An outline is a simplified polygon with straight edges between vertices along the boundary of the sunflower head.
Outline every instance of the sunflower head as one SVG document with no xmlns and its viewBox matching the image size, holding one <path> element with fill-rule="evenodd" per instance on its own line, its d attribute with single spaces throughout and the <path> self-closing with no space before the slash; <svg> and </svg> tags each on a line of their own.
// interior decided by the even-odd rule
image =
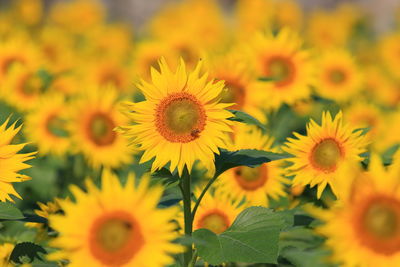
<svg viewBox="0 0 400 267">
<path fill-rule="evenodd" d="M 322 114 L 322 121 L 320 126 L 312 119 L 307 126 L 307 135 L 305 136 L 295 133 L 294 134 L 298 139 L 288 138 L 288 141 L 283 149 L 295 157 L 287 159 L 293 164 L 288 168 L 288 174 L 296 176 L 293 181 L 294 185 L 309 185 L 312 187 L 318 184 L 317 196 L 319 197 L 328 183 L 336 194 L 335 185 L 338 179 L 343 179 L 339 174 L 344 162 L 349 161 L 353 162 L 361 160 L 360 154 L 366 151 L 366 147 L 368 140 L 366 136 L 362 135 L 361 131 L 355 131 L 357 128 L 351 126 L 343 123 L 341 111 L 333 119 L 328 111 Z"/>
<path fill-rule="evenodd" d="M 176 208 L 156 209 L 162 193 L 162 187 L 149 187 L 149 179 L 143 178 L 137 187 L 133 176 L 129 176 L 125 185 L 121 185 L 117 177 L 109 171 L 103 171 L 101 189 L 97 188 L 89 179 L 87 183 L 87 193 L 72 185 L 71 190 L 76 201 L 66 200 L 58 201 L 65 215 L 53 214 L 49 217 L 50 226 L 59 232 L 59 236 L 52 241 L 52 246 L 62 249 L 50 255 L 49 259 L 69 259 L 72 265 L 79 266 L 86 264 L 93 266 L 162 266 L 172 263 L 173 259 L 169 254 L 183 251 L 180 246 L 171 242 L 179 236 L 174 230 L 175 226 L 171 221 L 177 213 Z"/>
<path fill-rule="evenodd" d="M 224 109 L 232 104 L 218 104 L 220 94 L 224 87 L 223 81 L 215 82 L 207 80 L 207 74 L 200 75 L 200 63 L 192 73 L 187 74 L 184 62 L 182 60 L 175 73 L 170 70 L 165 60 L 161 59 L 159 64 L 160 72 L 152 67 L 152 84 L 144 81 L 138 85 L 145 97 L 145 101 L 134 103 L 127 102 L 123 104 L 123 111 L 135 124 L 118 128 L 121 133 L 126 136 L 144 152 L 140 162 L 144 162 L 153 159 L 152 171 L 164 167 L 169 161 L 171 172 L 177 168 L 181 175 L 185 165 L 190 172 L 195 161 L 199 160 L 210 170 L 214 170 L 214 153 L 219 153 L 218 148 L 225 148 L 228 138 L 226 133 L 231 131 L 227 118 L 233 115 Z"/>
</svg>

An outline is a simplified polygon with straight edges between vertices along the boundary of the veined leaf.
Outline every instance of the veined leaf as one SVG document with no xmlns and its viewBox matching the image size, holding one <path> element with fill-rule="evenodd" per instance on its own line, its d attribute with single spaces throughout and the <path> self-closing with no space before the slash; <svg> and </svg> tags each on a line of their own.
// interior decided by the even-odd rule
<svg viewBox="0 0 400 267">
<path fill-rule="evenodd" d="M 291 157 L 291 154 L 281 153 L 277 153 L 260 150 L 250 149 L 244 149 L 242 150 L 234 151 L 220 150 L 220 154 L 215 156 L 216 175 L 220 174 L 231 168 L 241 166 L 256 167 L 260 165 L 271 161 L 283 159 Z"/>
<path fill-rule="evenodd" d="M 193 233 L 194 241 L 199 256 L 205 261 L 211 264 L 219 264 L 225 262 L 267 263 L 276 263 L 277 261 L 279 247 L 278 244 L 280 230 L 285 227 L 287 221 L 282 214 L 276 213 L 270 209 L 261 207 L 250 207 L 240 213 L 229 229 L 218 235 L 206 229 L 198 229 Z"/>
<path fill-rule="evenodd" d="M 10 256 L 10 260 L 15 263 L 18 264 L 22 264 L 21 258 L 26 257 L 28 257 L 30 262 L 31 262 L 36 258 L 40 260 L 42 259 L 38 253 L 40 253 L 47 254 L 46 250 L 42 247 L 36 244 L 29 242 L 24 242 L 16 245 L 13 250 Z"/>
<path fill-rule="evenodd" d="M 236 116 L 233 117 L 228 119 L 228 120 L 241 122 L 244 123 L 251 125 L 254 125 L 262 129 L 262 130 L 266 130 L 265 125 L 264 125 L 257 119 L 253 117 L 247 113 L 242 111 L 236 110 L 229 110 L 229 111 Z"/>
<path fill-rule="evenodd" d="M 0 202 L 0 220 L 16 220 L 24 218 L 24 216 L 20 210 L 14 205 L 10 203 L 4 202 Z"/>
</svg>

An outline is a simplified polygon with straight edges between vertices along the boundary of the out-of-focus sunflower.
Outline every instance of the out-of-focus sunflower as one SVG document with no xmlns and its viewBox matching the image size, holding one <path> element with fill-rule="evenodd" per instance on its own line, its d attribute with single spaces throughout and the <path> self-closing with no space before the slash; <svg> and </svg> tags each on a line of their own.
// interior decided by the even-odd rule
<svg viewBox="0 0 400 267">
<path fill-rule="evenodd" d="M 250 205 L 257 205 L 268 206 L 269 198 L 276 199 L 285 195 L 284 184 L 289 184 L 289 180 L 283 177 L 284 171 L 281 166 L 282 162 L 278 161 L 261 164 L 259 167 L 252 168 L 244 166 L 233 168 L 225 172 L 218 178 L 217 183 L 220 187 L 221 191 L 232 195 L 239 200 L 245 198 Z M 240 126 L 235 130 L 234 137 L 234 142 L 232 150 L 247 149 L 255 149 L 269 151 L 275 150 L 272 147 L 273 140 L 270 136 L 265 135 L 259 130 L 255 128 L 247 126 Z"/>
<path fill-rule="evenodd" d="M 390 72 L 395 78 L 400 79 L 400 64 L 399 60 L 398 51 L 400 51 L 400 34 L 398 33 L 392 33 L 394 34 L 390 34 L 383 37 L 380 44 L 380 49 L 379 47 L 381 57 L 384 64 Z"/>
<path fill-rule="evenodd" d="M 40 63 L 36 47 L 31 43 L 27 37 L 22 34 L 17 34 L 9 38 L 0 40 L 0 88 L 9 75 L 9 71 L 16 65 L 33 66 L 38 66 L 38 63 Z"/>
<path fill-rule="evenodd" d="M 303 13 L 301 8 L 297 2 L 292 0 L 287 0 L 281 1 L 279 0 L 274 2 L 274 7 L 273 24 L 276 29 L 285 28 L 289 28 L 293 30 L 298 31 L 302 29 L 303 19 Z"/>
<path fill-rule="evenodd" d="M 163 56 L 171 67 L 175 67 L 177 62 L 176 63 L 176 58 L 178 58 L 176 51 L 172 51 L 169 47 L 165 42 L 157 41 L 146 41 L 137 42 L 134 56 L 133 63 L 133 67 L 138 76 L 145 80 L 151 80 L 151 75 L 150 71 L 152 67 L 153 68 L 158 69 L 158 60 Z"/>
<path fill-rule="evenodd" d="M 28 1 L 18 0 L 14 2 L 15 7 L 14 5 L 15 12 L 17 16 L 20 20 L 21 21 L 28 25 L 34 25 L 39 23 L 42 18 L 43 14 L 44 7 L 43 2 L 42 0 L 34 0 Z"/>
<path fill-rule="evenodd" d="M 362 131 L 353 131 L 356 129 L 353 125 L 343 124 L 342 115 L 340 111 L 333 120 L 329 112 L 323 112 L 321 125 L 318 125 L 312 118 L 307 126 L 307 135 L 304 136 L 297 133 L 293 133 L 297 139 L 289 138 L 283 149 L 295 157 L 286 159 L 293 164 L 287 168 L 288 174 L 295 175 L 292 185 L 310 185 L 310 187 L 318 186 L 317 193 L 319 199 L 327 184 L 331 186 L 333 193 L 338 194 L 336 184 L 345 177 L 339 177 L 340 170 L 346 161 L 356 162 L 362 159 L 360 154 L 366 151 L 366 147 L 368 140 L 365 135 L 362 135 Z"/>
<path fill-rule="evenodd" d="M 123 187 L 117 177 L 108 171 L 103 172 L 101 191 L 91 181 L 87 180 L 87 194 L 75 186 L 70 187 L 76 201 L 60 200 L 59 203 L 65 215 L 54 214 L 49 217 L 50 227 L 59 232 L 59 236 L 50 242 L 52 246 L 62 250 L 52 253 L 49 258 L 55 260 L 66 259 L 70 261 L 69 266 L 74 267 L 85 265 L 94 266 L 165 266 L 174 262 L 170 254 L 182 252 L 181 246 L 171 242 L 179 236 L 174 230 L 175 224 L 171 222 L 178 211 L 175 207 L 156 209 L 162 194 L 162 187 L 149 188 L 149 179 L 142 179 L 138 186 L 135 186 L 135 180 L 133 176 L 129 176 L 126 183 Z"/>
<path fill-rule="evenodd" d="M 38 151 L 40 155 L 51 154 L 61 156 L 65 154 L 70 145 L 70 141 L 68 137 L 68 133 L 66 127 L 66 121 L 68 117 L 68 111 L 66 103 L 65 103 L 62 95 L 51 94 L 41 97 L 37 104 L 25 118 L 26 124 L 24 132 L 28 139 L 33 142 L 38 146 Z"/>
<path fill-rule="evenodd" d="M 58 25 L 71 32 L 76 33 L 82 33 L 86 31 L 90 32 L 90 28 L 91 29 L 95 27 L 102 22 L 105 16 L 105 12 L 104 7 L 98 0 L 75 0 L 77 1 L 59 2 L 55 3 L 51 8 L 49 15 L 50 21 L 56 25 Z"/>
<path fill-rule="evenodd" d="M 19 65 L 15 65 L 9 72 L 7 78 L 2 85 L 3 89 L 3 97 L 7 103 L 20 111 L 29 111 L 36 105 L 38 100 L 46 87 L 46 82 L 43 78 L 38 72 L 37 68 L 29 68 L 25 66 Z"/>
<path fill-rule="evenodd" d="M 266 120 L 264 113 L 254 104 L 258 101 L 254 97 L 257 96 L 249 91 L 249 85 L 252 78 L 247 63 L 240 55 L 240 51 L 233 51 L 223 55 L 214 55 L 212 54 L 205 60 L 208 64 L 207 68 L 210 74 L 210 78 L 217 80 L 223 80 L 225 83 L 225 87 L 220 96 L 222 103 L 236 103 L 229 109 L 242 110 L 262 121 Z"/>
<path fill-rule="evenodd" d="M 274 10 L 273 2 L 269 0 L 237 0 L 235 6 L 235 17 L 237 25 L 237 32 L 240 38 L 244 39 L 248 38 L 258 31 L 270 30 L 272 26 L 272 21 Z"/>
<path fill-rule="evenodd" d="M 386 169 L 377 155 L 372 155 L 368 172 L 346 172 L 346 178 L 347 182 L 342 189 L 339 201 L 328 210 L 313 210 L 313 214 L 325 223 L 316 230 L 327 238 L 326 243 L 333 253 L 330 259 L 345 266 L 363 266 L 367 267 L 382 266 L 398 266 L 400 262 L 400 195 L 399 186 L 400 162 L 398 157 L 393 165 Z"/>
<path fill-rule="evenodd" d="M 222 233 L 230 227 L 237 216 L 244 208 L 239 199 L 233 199 L 230 195 L 223 193 L 219 192 L 217 187 L 215 192 L 208 191 L 202 200 L 198 208 L 195 216 L 193 222 L 193 230 L 204 228 L 209 230 L 217 234 Z"/>
<path fill-rule="evenodd" d="M 82 152 L 90 164 L 95 168 L 102 166 L 112 168 L 116 168 L 124 164 L 129 164 L 132 160 L 132 149 L 128 148 L 127 140 L 113 130 L 118 125 L 125 124 L 127 120 L 117 109 L 116 105 L 117 97 L 117 92 L 110 87 L 101 90 L 96 87 L 89 86 L 79 98 L 75 102 L 70 104 L 70 119 L 68 129 L 71 136 L 71 141 L 74 149 L 79 152 Z"/>
<path fill-rule="evenodd" d="M 0 266 L 3 267 L 13 267 L 13 265 L 9 260 L 9 258 L 15 246 L 14 244 L 5 242 L 7 243 L 0 244 Z"/>
<path fill-rule="evenodd" d="M 321 96 L 343 102 L 348 100 L 358 92 L 360 91 L 363 81 L 361 72 L 350 53 L 343 49 L 338 49 L 336 50 L 329 50 L 329 52 L 321 53 L 318 60 L 317 67 L 317 75 L 316 90 Z"/>
<path fill-rule="evenodd" d="M 162 168 L 169 162 L 171 172 L 177 168 L 180 175 L 186 165 L 190 172 L 195 161 L 200 160 L 208 170 L 214 171 L 214 153 L 219 153 L 218 148 L 224 148 L 229 138 L 227 132 L 231 131 L 228 119 L 232 114 L 224 109 L 232 104 L 219 104 L 217 98 L 221 93 L 224 87 L 223 81 L 215 82 L 207 81 L 207 74 L 200 76 L 201 64 L 198 64 L 195 70 L 188 74 L 182 60 L 176 72 L 172 72 L 163 58 L 160 62 L 160 73 L 152 67 L 152 83 L 143 81 L 138 86 L 147 100 L 136 103 L 124 102 L 124 110 L 127 115 L 136 124 L 119 127 L 119 131 L 134 143 L 139 145 L 139 149 L 144 151 L 140 162 L 145 162 L 154 158 L 152 165 L 152 171 Z"/>
<path fill-rule="evenodd" d="M 18 173 L 20 171 L 32 167 L 24 162 L 33 158 L 36 152 L 26 153 L 17 153 L 23 149 L 26 144 L 25 143 L 17 144 L 11 144 L 12 140 L 17 134 L 20 130 L 22 126 L 16 127 L 15 123 L 7 128 L 9 120 L 8 118 L 0 127 L 0 201 L 4 201 L 8 200 L 13 202 L 11 195 L 15 196 L 22 199 L 21 197 L 15 190 L 12 183 L 17 182 L 21 182 L 31 179 L 28 176 Z"/>
<path fill-rule="evenodd" d="M 299 37 L 295 35 L 289 29 L 282 29 L 276 36 L 259 34 L 255 36 L 251 43 L 250 59 L 252 65 L 255 69 L 255 74 L 258 79 L 267 79 L 267 81 L 260 80 L 252 82 L 249 89 L 257 98 L 261 107 L 266 108 L 277 108 L 284 103 L 291 104 L 298 100 L 308 98 L 310 93 L 310 86 L 313 81 L 313 68 L 309 56 L 309 52 L 301 48 L 302 43 Z"/>
</svg>

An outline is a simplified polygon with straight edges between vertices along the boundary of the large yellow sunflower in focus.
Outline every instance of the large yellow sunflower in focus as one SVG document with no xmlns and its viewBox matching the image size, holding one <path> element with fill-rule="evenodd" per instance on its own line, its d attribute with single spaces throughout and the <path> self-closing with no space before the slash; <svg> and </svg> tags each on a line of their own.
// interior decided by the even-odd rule
<svg viewBox="0 0 400 267">
<path fill-rule="evenodd" d="M 394 164 L 387 169 L 383 166 L 378 156 L 372 155 L 368 172 L 347 173 L 348 185 L 342 188 L 340 200 L 334 206 L 327 210 L 314 211 L 316 217 L 321 219 L 326 223 L 316 228 L 318 232 L 327 237 L 326 243 L 332 251 L 332 260 L 347 266 L 361 266 L 365 267 L 388 266 L 400 266 L 400 161 L 398 156 Z"/>
<path fill-rule="evenodd" d="M 358 131 L 349 125 L 343 123 L 341 111 L 332 119 L 330 112 L 323 112 L 321 125 L 318 125 L 312 118 L 307 127 L 307 135 L 305 136 L 295 133 L 294 134 L 297 139 L 289 138 L 283 149 L 295 157 L 286 159 L 293 164 L 288 169 L 288 174 L 295 175 L 293 182 L 293 186 L 302 185 L 309 185 L 313 187 L 318 184 L 317 197 L 320 197 L 327 184 L 331 186 L 333 191 L 337 196 L 337 191 L 335 186 L 338 182 L 338 179 L 347 179 L 339 176 L 341 168 L 346 161 L 361 161 L 360 154 L 366 151 L 366 146 L 368 142 L 366 136 L 362 135 L 362 131 Z"/>
<path fill-rule="evenodd" d="M 310 93 L 310 86 L 313 81 L 313 70 L 310 58 L 309 52 L 303 49 L 301 39 L 288 29 L 282 29 L 276 36 L 259 34 L 255 36 L 251 43 L 250 59 L 255 70 L 256 77 L 259 79 L 272 79 L 272 81 L 254 81 L 249 88 L 259 101 L 259 105 L 264 108 L 278 108 L 282 103 L 291 104 L 299 100 L 308 98 Z"/>
<path fill-rule="evenodd" d="M 126 139 L 113 130 L 118 125 L 126 123 L 126 119 L 117 109 L 116 103 L 117 101 L 117 92 L 110 87 L 102 89 L 90 88 L 70 106 L 71 118 L 68 128 L 71 135 L 71 141 L 74 147 L 78 152 L 82 152 L 90 164 L 95 168 L 102 166 L 116 168 L 124 164 L 129 164 L 132 160 L 132 153 L 129 147 Z"/>
<path fill-rule="evenodd" d="M 26 122 L 25 133 L 28 139 L 34 142 L 38 146 L 39 154 L 52 154 L 60 156 L 65 154 L 70 145 L 70 141 L 66 129 L 66 121 L 68 117 L 67 112 L 68 114 L 67 106 L 62 96 L 57 94 L 52 94 L 41 97 L 36 106 L 26 117 Z"/>
<path fill-rule="evenodd" d="M 257 205 L 268 206 L 269 198 L 276 199 L 285 195 L 284 184 L 288 184 L 289 180 L 283 177 L 284 171 L 281 166 L 282 162 L 278 161 L 272 161 L 274 162 L 264 163 L 258 167 L 252 168 L 244 166 L 236 167 L 225 172 L 218 178 L 217 183 L 220 187 L 220 191 L 233 195 L 236 199 L 241 199 L 245 198 L 250 205 Z M 277 150 L 272 148 L 273 139 L 266 135 L 256 128 L 245 126 L 240 126 L 235 130 L 234 139 L 232 150 L 247 149 L 255 149 L 269 151 Z"/>
<path fill-rule="evenodd" d="M 177 169 L 181 175 L 186 165 L 190 172 L 195 161 L 200 160 L 212 173 L 215 168 L 214 163 L 214 153 L 219 153 L 218 148 L 224 148 L 229 138 L 226 133 L 231 131 L 227 118 L 233 116 L 230 112 L 224 109 L 232 104 L 218 104 L 218 98 L 224 87 L 224 83 L 220 81 L 215 83 L 207 80 L 207 74 L 200 76 L 201 63 L 197 65 L 196 69 L 188 75 L 183 60 L 175 72 L 172 72 L 167 65 L 163 58 L 160 62 L 160 72 L 152 68 L 152 84 L 142 81 L 139 87 L 147 100 L 136 103 L 124 103 L 125 112 L 129 118 L 133 120 L 135 124 L 128 126 L 119 127 L 119 131 L 129 138 L 132 142 L 138 144 L 140 149 L 145 151 L 140 162 L 145 162 L 155 158 L 152 167 L 152 171 L 162 168 L 170 161 L 170 171 Z"/>
<path fill-rule="evenodd" d="M 319 58 L 317 66 L 317 80 L 316 87 L 317 93 L 324 97 L 340 101 L 347 101 L 358 92 L 359 92 L 363 84 L 362 75 L 354 59 L 348 51 L 336 49 L 338 50 L 329 50 L 329 52 L 322 53 Z"/>
<path fill-rule="evenodd" d="M 59 236 L 49 244 L 62 250 L 49 255 L 50 259 L 55 260 L 68 259 L 71 267 L 92 266 L 130 266 L 153 267 L 165 266 L 174 262 L 170 254 L 182 252 L 182 247 L 171 242 L 179 236 L 174 230 L 176 225 L 171 222 L 178 210 L 174 208 L 156 209 L 162 193 L 162 187 L 149 188 L 149 179 L 143 179 L 136 188 L 134 179 L 131 175 L 123 187 L 117 177 L 106 170 L 102 177 L 102 186 L 100 191 L 91 181 L 87 181 L 87 194 L 74 185 L 70 188 L 77 202 L 66 200 L 58 201 L 65 215 L 50 215 L 49 220 L 50 226 L 58 232 Z"/>
<path fill-rule="evenodd" d="M 11 195 L 15 196 L 22 199 L 20 195 L 16 192 L 12 184 L 14 182 L 21 182 L 31 179 L 27 176 L 19 173 L 18 172 L 31 166 L 24 162 L 31 159 L 36 152 L 16 154 L 24 148 L 25 144 L 11 144 L 12 140 L 15 136 L 20 130 L 22 126 L 16 127 L 15 123 L 7 128 L 9 120 L 8 118 L 0 127 L 0 201 L 4 202 L 4 201 L 8 200 L 13 202 Z"/>
</svg>

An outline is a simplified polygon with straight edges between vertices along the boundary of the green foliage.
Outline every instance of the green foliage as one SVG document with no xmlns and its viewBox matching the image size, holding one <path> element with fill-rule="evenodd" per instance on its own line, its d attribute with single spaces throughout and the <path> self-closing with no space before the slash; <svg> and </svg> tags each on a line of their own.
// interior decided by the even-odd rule
<svg viewBox="0 0 400 267">
<path fill-rule="evenodd" d="M 27 257 L 29 258 L 29 262 L 31 262 L 36 258 L 40 260 L 41 260 L 39 253 L 47 254 L 46 250 L 42 247 L 36 244 L 29 242 L 24 242 L 16 245 L 13 250 L 10 256 L 10 260 L 15 263 L 20 264 L 24 262 L 21 260 Z"/>
<path fill-rule="evenodd" d="M 279 233 L 281 229 L 287 226 L 287 218 L 282 214 L 274 212 L 270 209 L 261 207 L 250 207 L 240 213 L 229 229 L 220 234 L 216 234 L 206 229 L 201 229 L 197 230 L 193 233 L 194 241 L 199 256 L 205 261 L 211 264 L 219 264 L 225 262 L 267 263 L 276 263 L 278 255 L 278 247 Z"/>
<path fill-rule="evenodd" d="M 269 161 L 279 160 L 291 157 L 291 155 L 284 153 L 277 153 L 264 151 L 260 150 L 250 149 L 244 149 L 242 150 L 234 151 L 220 150 L 220 154 L 215 157 L 216 176 L 217 176 L 229 169 L 240 166 L 256 167 L 264 163 L 271 162 Z"/>
<path fill-rule="evenodd" d="M 229 118 L 229 120 L 234 121 L 245 123 L 250 125 L 254 125 L 258 127 L 263 130 L 266 130 L 266 127 L 258 120 L 245 112 L 237 110 L 229 110 L 229 111 L 236 116 L 233 116 L 235 117 Z"/>
<path fill-rule="evenodd" d="M 24 216 L 20 210 L 14 205 L 10 203 L 4 202 L 0 202 L 0 220 L 14 220 L 23 219 L 24 217 Z"/>
</svg>

